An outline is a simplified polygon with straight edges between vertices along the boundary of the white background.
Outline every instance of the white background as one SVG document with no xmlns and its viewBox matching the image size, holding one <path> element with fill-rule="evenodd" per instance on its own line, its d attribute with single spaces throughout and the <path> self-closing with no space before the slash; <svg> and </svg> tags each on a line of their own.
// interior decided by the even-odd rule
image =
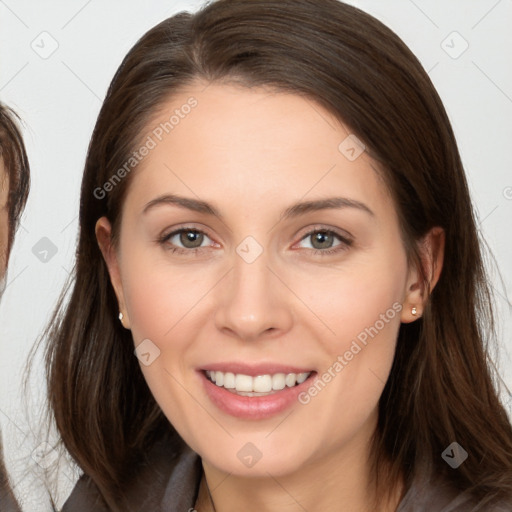
<svg viewBox="0 0 512 512">
<path fill-rule="evenodd" d="M 6 291 L 0 309 L 1 341 L 0 374 L 0 419 L 8 467 L 25 509 L 33 512 L 48 510 L 25 471 L 32 464 L 31 453 L 36 445 L 38 417 L 44 394 L 43 366 L 38 363 L 31 384 L 28 403 L 24 401 L 21 386 L 27 355 L 48 319 L 65 279 L 72 268 L 77 226 L 79 189 L 86 150 L 98 111 L 110 80 L 125 54 L 142 34 L 157 23 L 181 10 L 195 10 L 202 2 L 160 0 L 146 1 L 74 1 L 0 0 L 0 99 L 16 109 L 25 122 L 25 135 L 32 171 L 32 189 L 12 256 Z M 444 103 L 456 134 L 480 222 L 480 228 L 497 263 L 491 268 L 499 311 L 498 323 L 501 349 L 497 363 L 502 378 L 512 390 L 511 339 L 512 245 L 510 239 L 512 215 L 512 63 L 511 0 L 451 0 L 447 2 L 431 0 L 360 1 L 352 3 L 377 17 L 400 35 L 418 57 L 430 75 Z M 49 238 L 57 248 L 56 255 L 44 264 L 32 253 L 32 247 L 43 237 Z M 71 489 L 74 477 L 67 473 L 61 478 L 61 501 Z M 53 46 L 59 45 L 51 56 L 41 55 Z M 465 46 L 469 45 L 465 52 L 453 59 Z M 504 396 L 510 411 L 512 401 Z"/>
</svg>

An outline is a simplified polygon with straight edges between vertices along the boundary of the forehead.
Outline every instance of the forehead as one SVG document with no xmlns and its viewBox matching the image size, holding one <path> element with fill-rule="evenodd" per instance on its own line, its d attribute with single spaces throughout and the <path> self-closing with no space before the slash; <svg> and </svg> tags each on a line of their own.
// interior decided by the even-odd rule
<svg viewBox="0 0 512 512">
<path fill-rule="evenodd" d="M 372 160 L 356 143 L 352 132 L 333 115 L 312 100 L 297 95 L 264 88 L 249 88 L 237 85 L 205 84 L 196 83 L 173 96 L 161 107 L 147 126 L 141 140 L 150 141 L 151 148 L 136 168 L 127 198 L 143 196 L 147 200 L 168 188 L 203 197 L 215 197 L 233 200 L 234 196 L 248 207 L 247 201 L 287 198 L 295 201 L 302 196 L 337 192 L 350 194 L 353 199 L 364 198 L 376 201 L 380 195 L 389 198 Z M 355 151 L 346 153 L 351 145 Z"/>
</svg>

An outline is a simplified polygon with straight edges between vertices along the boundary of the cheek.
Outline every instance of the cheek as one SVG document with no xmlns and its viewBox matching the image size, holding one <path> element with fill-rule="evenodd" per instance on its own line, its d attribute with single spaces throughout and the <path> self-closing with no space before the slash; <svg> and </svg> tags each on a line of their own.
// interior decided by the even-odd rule
<svg viewBox="0 0 512 512">
<path fill-rule="evenodd" d="M 342 269 L 325 271 L 324 279 L 312 278 L 304 282 L 302 292 L 307 294 L 308 303 L 323 321 L 330 331 L 324 339 L 327 352 L 332 355 L 342 353 L 350 349 L 353 340 L 358 340 L 363 344 L 370 339 L 378 338 L 393 348 L 400 321 L 401 304 L 404 298 L 404 292 L 407 273 L 407 263 L 405 253 L 391 246 L 380 251 L 360 257 Z M 317 283 L 326 283 L 322 288 Z"/>
<path fill-rule="evenodd" d="M 392 246 L 379 253 L 358 260 L 354 266 L 341 272 L 329 274 L 329 293 L 310 295 L 316 311 L 333 332 L 321 337 L 323 364 L 315 385 L 310 388 L 303 397 L 303 404 L 315 402 L 316 411 L 320 416 L 325 415 L 325 424 L 344 423 L 350 418 L 353 426 L 365 421 L 377 404 L 392 366 L 400 323 L 402 304 L 406 279 L 407 263 L 405 253 Z M 339 409 L 332 404 L 338 404 L 343 407 L 343 419 L 339 415 Z"/>
<path fill-rule="evenodd" d="M 123 291 L 130 322 L 130 326 L 135 346 L 150 340 L 151 361 L 149 365 L 141 364 L 141 369 L 153 396 L 173 425 L 181 431 L 193 431 L 189 418 L 193 411 L 190 401 L 190 396 L 185 390 L 194 389 L 196 375 L 187 364 L 189 354 L 202 324 L 198 317 L 204 309 L 205 303 L 201 299 L 211 286 L 205 278 L 204 273 L 182 271 L 178 268 L 158 261 L 134 250 L 124 261 L 121 272 L 123 283 Z M 187 415 L 173 414 L 173 411 L 188 411 Z"/>
<path fill-rule="evenodd" d="M 131 255 L 123 260 L 121 271 L 124 297 L 134 343 L 136 347 L 150 339 L 150 346 L 157 356 L 149 366 L 140 365 L 146 380 L 155 398 L 164 411 L 184 410 L 191 398 L 182 391 L 195 386 L 197 376 L 192 367 L 192 355 L 199 350 L 197 346 L 206 318 L 211 318 L 210 312 L 212 292 L 220 276 L 211 272 L 206 272 L 202 266 L 189 266 L 170 265 L 165 254 L 155 256 L 154 251 L 134 247 L 125 253 Z"/>
<path fill-rule="evenodd" d="M 146 246 L 127 240 L 123 249 L 126 256 L 122 260 L 120 268 L 124 298 L 135 342 L 145 338 L 160 340 L 171 338 L 175 329 L 184 318 L 188 319 L 188 315 L 201 298 L 213 286 L 205 272 L 201 272 L 200 267 L 180 266 L 175 264 L 171 265 L 168 260 L 170 256 L 163 251 L 157 250 L 150 245 Z"/>
<path fill-rule="evenodd" d="M 128 280 L 123 285 L 126 303 L 132 331 L 135 339 L 142 336 L 146 338 L 163 339 L 181 317 L 186 314 L 186 307 L 191 301 L 192 287 L 183 276 L 177 275 L 169 276 L 167 272 L 156 272 L 155 269 L 150 270 L 141 268 L 139 273 Z"/>
</svg>

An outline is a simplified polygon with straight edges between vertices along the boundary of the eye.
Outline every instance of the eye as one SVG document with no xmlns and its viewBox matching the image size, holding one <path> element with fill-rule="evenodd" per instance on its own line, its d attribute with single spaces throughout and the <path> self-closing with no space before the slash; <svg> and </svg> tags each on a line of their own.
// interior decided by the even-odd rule
<svg viewBox="0 0 512 512">
<path fill-rule="evenodd" d="M 157 241 L 162 245 L 173 253 L 190 254 L 198 253 L 210 246 L 216 245 L 204 231 L 199 229 L 190 227 L 183 227 L 163 236 Z M 314 254 L 327 255 L 340 252 L 346 249 L 352 245 L 353 241 L 348 235 L 344 235 L 331 229 L 321 228 L 316 228 L 305 235 L 301 240 L 310 243 L 305 248 L 311 250 Z M 209 239 L 211 243 L 206 243 Z"/>
<path fill-rule="evenodd" d="M 195 253 L 213 244 L 202 245 L 207 240 L 211 240 L 204 231 L 194 228 L 183 227 L 161 237 L 158 241 L 161 244 L 166 246 L 166 248 L 172 252 L 185 253 Z"/>
<path fill-rule="evenodd" d="M 312 250 L 314 254 L 327 255 L 339 252 L 345 250 L 352 245 L 353 240 L 347 236 L 330 229 L 318 228 L 308 233 L 300 240 L 309 242 L 309 246 L 305 247 Z"/>
</svg>

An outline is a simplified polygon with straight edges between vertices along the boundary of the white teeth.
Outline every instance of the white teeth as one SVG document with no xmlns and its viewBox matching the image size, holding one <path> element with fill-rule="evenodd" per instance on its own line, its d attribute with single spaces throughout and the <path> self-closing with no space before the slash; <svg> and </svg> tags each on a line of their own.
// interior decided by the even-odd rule
<svg viewBox="0 0 512 512">
<path fill-rule="evenodd" d="M 296 374 L 292 373 L 291 374 L 287 374 L 285 379 L 285 383 L 287 387 L 293 387 L 296 383 Z"/>
<path fill-rule="evenodd" d="M 257 376 L 253 378 L 253 391 L 258 392 L 270 392 L 272 389 L 272 377 L 269 374 L 265 375 Z"/>
<path fill-rule="evenodd" d="M 234 389 L 235 387 L 235 375 L 232 373 L 228 372 L 224 374 L 224 381 L 223 386 L 228 389 Z"/>
<path fill-rule="evenodd" d="M 297 383 L 300 384 L 306 380 L 309 375 L 309 373 L 301 373 L 297 375 Z"/>
<path fill-rule="evenodd" d="M 250 376 L 245 375 L 241 374 L 237 374 L 235 378 L 235 388 L 237 391 L 248 392 L 254 391 L 253 386 L 253 378 Z"/>
<path fill-rule="evenodd" d="M 261 375 L 254 377 L 242 374 L 234 374 L 230 372 L 212 371 L 206 371 L 207 377 L 218 386 L 244 394 L 248 394 L 248 396 L 253 396 L 252 393 L 268 393 L 281 390 L 287 387 L 292 387 L 302 383 L 310 376 L 311 372 L 300 373 L 298 374 L 292 373 L 286 374 L 282 373 Z"/>
<path fill-rule="evenodd" d="M 281 390 L 285 388 L 285 374 L 283 373 L 279 373 L 272 376 L 272 389 L 277 390 Z"/>
</svg>

